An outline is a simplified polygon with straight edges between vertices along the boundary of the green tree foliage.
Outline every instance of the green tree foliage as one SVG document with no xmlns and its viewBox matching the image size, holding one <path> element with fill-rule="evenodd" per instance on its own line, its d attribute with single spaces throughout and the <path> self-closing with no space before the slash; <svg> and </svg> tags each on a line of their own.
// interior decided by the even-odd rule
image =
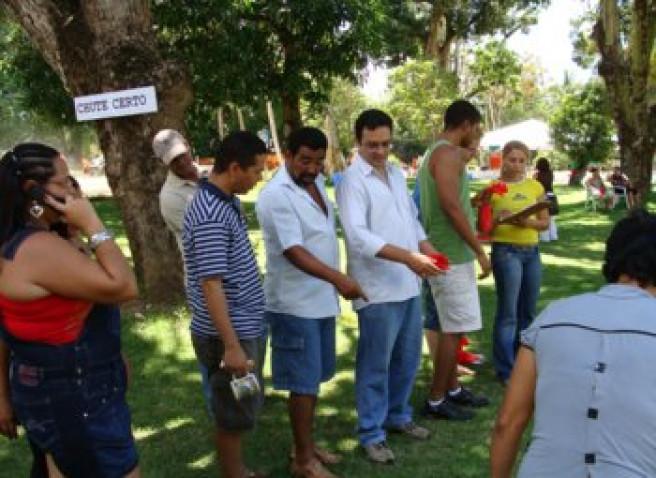
<svg viewBox="0 0 656 478">
<path fill-rule="evenodd" d="M 589 8 L 579 17 L 572 20 L 571 25 L 572 29 L 570 35 L 573 45 L 573 55 L 572 60 L 577 64 L 583 68 L 589 68 L 593 66 L 598 59 L 598 51 L 594 42 L 591 36 L 592 29 L 596 18 L 596 13 L 593 8 Z"/>
<path fill-rule="evenodd" d="M 599 54 L 597 69 L 607 88 L 617 131 L 621 165 L 636 189 L 639 202 L 644 204 L 651 190 L 653 159 L 656 152 L 656 91 L 654 58 L 656 54 L 656 2 L 643 0 L 599 0 L 598 15 L 592 31 L 592 37 Z"/>
<path fill-rule="evenodd" d="M 433 141 L 441 131 L 443 126 L 442 120 L 445 109 L 457 96 L 457 79 L 453 74 L 444 71 L 431 60 L 409 60 L 403 65 L 396 68 L 390 75 L 390 98 L 388 104 L 389 112 L 395 120 L 396 124 L 395 138 L 404 141 L 417 141 L 425 145 Z"/>
<path fill-rule="evenodd" d="M 195 94 L 198 101 L 215 108 L 228 102 L 257 108 L 268 98 L 282 97 L 284 121 L 292 127 L 300 124 L 300 99 L 312 102 L 325 101 L 333 77 L 354 78 L 357 71 L 365 65 L 369 56 L 377 57 L 382 51 L 390 12 L 389 3 L 382 0 L 322 0 L 309 2 L 304 0 L 211 0 L 202 2 L 157 2 L 154 8 L 160 38 L 172 54 L 191 64 Z"/>
<path fill-rule="evenodd" d="M 72 155 L 88 154 L 88 147 L 95 134 L 88 126 L 76 123 L 72 100 L 58 77 L 35 49 L 23 31 L 13 22 L 5 17 L 0 17 L 0 117 L 4 118 L 0 123 L 0 146 L 9 147 L 18 142 L 29 140 L 38 140 L 50 143 Z"/>
<path fill-rule="evenodd" d="M 578 17 L 571 21 L 572 30 L 570 36 L 573 43 L 573 61 L 583 68 L 589 68 L 595 66 L 599 60 L 599 51 L 592 35 L 593 28 L 598 18 L 599 10 L 599 5 L 589 3 L 587 9 Z M 620 32 L 621 42 L 626 43 L 630 34 L 631 22 L 631 1 L 622 0 L 618 2 L 618 25 Z"/>
<path fill-rule="evenodd" d="M 600 81 L 592 81 L 582 87 L 574 88 L 563 95 L 560 105 L 552 117 L 551 125 L 556 148 L 568 156 L 577 169 L 583 168 L 589 163 L 604 163 L 609 157 L 613 148 L 612 135 L 614 131 L 606 89 Z"/>
<path fill-rule="evenodd" d="M 349 80 L 339 78 L 335 78 L 331 87 L 327 103 L 320 105 L 304 103 L 302 108 L 303 116 L 308 124 L 321 128 L 324 126 L 325 115 L 329 112 L 333 116 L 336 126 L 339 143 L 343 153 L 347 155 L 349 151 L 354 145 L 354 135 L 353 126 L 357 117 L 363 110 L 373 106 L 354 83 Z"/>
<path fill-rule="evenodd" d="M 521 93 L 520 87 L 522 68 L 518 56 L 506 47 L 504 43 L 499 41 L 492 41 L 482 47 L 477 48 L 474 52 L 474 61 L 469 67 L 472 80 L 471 89 L 466 96 L 478 99 L 478 103 L 482 105 L 486 115 L 487 125 L 491 130 L 501 125 L 501 116 L 504 109 L 517 102 Z"/>
<path fill-rule="evenodd" d="M 520 78 L 518 86 L 519 93 L 516 99 L 501 112 L 500 124 L 504 125 L 534 118 L 548 121 L 552 115 L 558 102 L 560 94 L 560 87 L 555 85 L 545 87 L 544 82 L 544 70 L 535 59 L 527 58 L 522 61 Z"/>
<path fill-rule="evenodd" d="M 407 39 L 414 39 L 426 57 L 437 61 L 443 68 L 448 67 L 452 45 L 455 40 L 465 40 L 486 35 L 493 35 L 498 33 L 507 38 L 515 32 L 536 23 L 539 10 L 550 3 L 549 0 L 431 0 L 427 1 L 413 0 L 405 0 L 405 4 L 409 14 L 400 16 L 405 19 L 400 27 L 405 29 Z M 413 21 L 408 20 L 409 16 Z"/>
</svg>

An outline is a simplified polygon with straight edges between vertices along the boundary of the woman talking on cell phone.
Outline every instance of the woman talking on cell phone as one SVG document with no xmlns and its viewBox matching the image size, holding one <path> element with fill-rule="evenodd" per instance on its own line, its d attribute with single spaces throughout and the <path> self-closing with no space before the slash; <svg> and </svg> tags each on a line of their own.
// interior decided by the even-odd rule
<svg viewBox="0 0 656 478">
<path fill-rule="evenodd" d="M 497 307 L 493 331 L 493 356 L 496 373 L 499 380 L 505 384 L 510 376 L 519 344 L 519 335 L 535 318 L 541 279 L 541 264 L 538 246 L 538 232 L 549 228 L 549 215 L 547 209 L 543 209 L 536 213 L 508 220 L 513 214 L 546 199 L 544 187 L 537 181 L 526 177 L 526 171 L 529 159 L 529 148 L 521 141 L 509 141 L 502 150 L 502 166 L 499 180 L 507 184 L 507 194 L 493 194 L 490 200 L 495 220 L 492 235 L 492 250 L 491 259 L 497 299 Z"/>
<path fill-rule="evenodd" d="M 0 328 L 1 336 L 0 365 L 9 364 L 9 381 L 5 369 L 0 371 L 0 410 L 5 410 L 5 419 L 0 422 L 0 432 L 8 436 L 15 435 L 15 426 L 6 420 L 6 409 L 12 409 L 17 421 L 23 425 L 34 452 L 46 454 L 49 476 L 84 477 L 139 477 L 138 458 L 131 430 L 130 413 L 125 399 L 126 371 L 121 355 L 119 312 L 115 304 L 133 299 L 138 295 L 135 277 L 120 250 L 87 199 L 77 189 L 64 159 L 56 150 L 38 143 L 18 144 L 0 159 Z M 84 252 L 69 234 L 76 230 L 86 236 L 96 260 Z"/>
</svg>

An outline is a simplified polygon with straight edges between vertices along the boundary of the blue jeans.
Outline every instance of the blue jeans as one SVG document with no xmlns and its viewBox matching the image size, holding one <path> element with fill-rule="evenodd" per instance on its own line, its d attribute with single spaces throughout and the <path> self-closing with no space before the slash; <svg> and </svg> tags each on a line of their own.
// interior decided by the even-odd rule
<svg viewBox="0 0 656 478">
<path fill-rule="evenodd" d="M 505 380 L 509 378 L 514 364 L 519 342 L 520 333 L 529 326 L 535 317 L 542 273 L 539 251 L 537 246 L 523 246 L 501 243 L 492 243 L 492 268 L 496 285 L 497 307 L 493 332 L 493 357 L 497 376 L 501 379 Z"/>
<path fill-rule="evenodd" d="M 364 446 L 385 440 L 386 434 L 384 428 L 397 428 L 412 421 L 412 410 L 409 401 L 420 359 L 422 339 L 422 329 L 419 296 L 405 301 L 373 304 L 358 310 L 359 334 L 356 362 L 356 405 L 358 416 L 358 434 L 360 442 Z"/>
<path fill-rule="evenodd" d="M 203 396 L 205 401 L 207 412 L 210 418 L 214 418 L 212 407 L 212 396 L 211 387 L 208 368 L 202 363 L 198 362 L 198 368 L 201 376 Z"/>
<path fill-rule="evenodd" d="M 138 458 L 132 434 L 130 413 L 125 398 L 127 382 L 125 368 L 120 353 L 120 319 L 118 309 L 111 306 L 96 305 L 89 314 L 82 333 L 77 341 L 57 346 L 33 342 L 26 342 L 5 334 L 6 339 L 12 353 L 10 374 L 12 403 L 17 417 L 25 428 L 28 438 L 38 453 L 50 453 L 61 472 L 68 477 L 123 477 L 137 466 Z"/>
<path fill-rule="evenodd" d="M 421 291 L 422 311 L 424 319 L 423 324 L 423 328 L 431 331 L 438 332 L 441 330 L 439 320 L 437 309 L 432 293 L 429 282 L 425 278 L 422 282 Z"/>
</svg>

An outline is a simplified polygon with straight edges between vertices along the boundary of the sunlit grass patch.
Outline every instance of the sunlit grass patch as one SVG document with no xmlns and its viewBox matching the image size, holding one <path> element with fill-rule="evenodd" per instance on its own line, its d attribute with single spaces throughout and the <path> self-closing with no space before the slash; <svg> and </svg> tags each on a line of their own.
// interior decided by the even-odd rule
<svg viewBox="0 0 656 478">
<path fill-rule="evenodd" d="M 141 458 L 142 475 L 147 478 L 179 478 L 217 476 L 212 437 L 213 428 L 207 414 L 201 391 L 200 378 L 189 336 L 189 312 L 183 304 L 165 309 L 147 308 L 142 312 L 125 314 L 123 324 L 124 350 L 132 365 L 132 379 L 128 396 L 133 415 L 133 427 Z M 449 423 L 426 420 L 417 415 L 416 419 L 434 433 L 430 441 L 419 443 L 391 435 L 388 441 L 398 457 L 394 467 L 374 467 L 365 461 L 355 436 L 356 416 L 354 405 L 354 366 L 357 341 L 357 318 L 348 302 L 342 301 L 342 315 L 337 322 L 337 373 L 331 381 L 323 385 L 318 405 L 315 430 L 318 444 L 345 454 L 345 461 L 333 470 L 341 476 L 353 477 L 436 478 L 481 478 L 487 476 L 489 435 L 503 391 L 496 381 L 489 361 L 491 357 L 490 338 L 495 308 L 494 282 L 491 277 L 479 283 L 485 330 L 470 336 L 476 350 L 488 356 L 488 363 L 479 369 L 476 379 L 466 379 L 471 386 L 486 393 L 492 399 L 492 406 L 478 411 L 476 419 L 468 423 Z M 605 239 L 612 226 L 625 212 L 620 208 L 610 213 L 584 211 L 583 206 L 584 194 L 581 189 L 557 187 L 562 212 L 558 217 L 560 241 L 540 245 L 544 269 L 539 309 L 558 298 L 595 289 L 603 283 L 601 269 Z M 267 379 L 266 402 L 256 430 L 248 436 L 245 447 L 249 466 L 270 471 L 272 477 L 286 477 L 291 436 L 287 415 L 286 393 L 273 391 L 270 386 L 270 365 L 268 359 L 264 373 Z M 0 438 L 0 478 L 28 477 L 30 455 L 25 438 L 12 442 Z M 125 250 L 127 243 L 115 203 L 110 199 L 94 201 L 107 225 L 118 233 L 119 245 Z M 253 202 L 257 196 L 257 190 L 243 198 L 248 211 L 251 236 L 260 267 L 264 267 L 265 257 L 261 233 L 253 219 Z M 430 361 L 424 354 L 412 400 L 416 411 L 421 408 L 431 378 Z M 340 247 L 344 264 L 343 241 Z"/>
</svg>

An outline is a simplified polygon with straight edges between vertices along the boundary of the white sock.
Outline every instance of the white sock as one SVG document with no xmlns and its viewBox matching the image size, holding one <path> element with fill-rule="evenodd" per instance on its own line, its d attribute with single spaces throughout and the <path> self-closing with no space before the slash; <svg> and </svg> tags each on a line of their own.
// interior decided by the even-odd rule
<svg viewBox="0 0 656 478">
<path fill-rule="evenodd" d="M 436 407 L 443 403 L 445 399 L 443 396 L 442 398 L 435 400 L 430 400 L 429 398 L 428 402 L 430 407 Z"/>
<path fill-rule="evenodd" d="M 448 391 L 449 396 L 453 396 L 452 397 L 457 395 L 462 391 L 462 387 L 460 386 L 458 386 L 458 387 L 452 390 Z"/>
</svg>

